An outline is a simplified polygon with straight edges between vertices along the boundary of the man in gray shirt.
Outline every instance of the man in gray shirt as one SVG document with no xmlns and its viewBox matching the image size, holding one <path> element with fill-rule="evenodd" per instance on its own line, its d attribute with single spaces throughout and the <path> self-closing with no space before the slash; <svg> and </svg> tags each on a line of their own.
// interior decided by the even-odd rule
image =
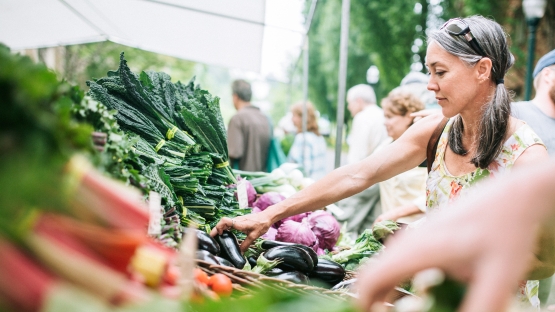
<svg viewBox="0 0 555 312">
<path fill-rule="evenodd" d="M 555 49 L 540 58 L 533 72 L 534 80 L 534 87 L 536 91 L 536 96 L 530 101 L 513 103 L 512 108 L 512 114 L 513 116 L 526 122 L 540 137 L 547 147 L 550 156 L 555 158 Z"/>
<path fill-rule="evenodd" d="M 231 119 L 228 126 L 228 154 L 233 167 L 241 170 L 250 171 L 266 171 L 269 146 L 271 138 L 271 129 L 269 119 L 261 112 L 259 108 L 254 106 L 250 103 L 252 95 L 251 85 L 244 80 L 235 80 L 232 85 L 232 96 L 234 106 L 238 112 Z"/>
<path fill-rule="evenodd" d="M 538 135 L 547 147 L 550 157 L 555 157 L 555 49 L 540 58 L 533 72 L 534 80 L 534 87 L 536 91 L 536 95 L 533 100 L 513 103 L 511 108 L 513 116 L 526 122 Z M 551 287 L 552 277 L 540 281 L 539 296 L 541 304 L 544 305 L 547 301 Z"/>
</svg>

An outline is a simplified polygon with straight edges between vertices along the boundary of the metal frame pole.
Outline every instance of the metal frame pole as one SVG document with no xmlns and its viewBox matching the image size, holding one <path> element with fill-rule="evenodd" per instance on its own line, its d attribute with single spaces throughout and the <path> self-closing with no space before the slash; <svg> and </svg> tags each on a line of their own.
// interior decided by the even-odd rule
<svg viewBox="0 0 555 312">
<path fill-rule="evenodd" d="M 309 59 L 309 54 L 308 47 L 309 43 L 307 34 L 305 36 L 303 51 L 304 55 L 303 56 L 303 98 L 302 121 L 302 146 L 301 161 L 306 174 L 306 168 L 304 168 L 305 159 L 306 159 L 305 151 L 306 143 L 307 121 L 307 113 L 308 91 L 308 81 Z"/>
<path fill-rule="evenodd" d="M 341 30 L 340 46 L 339 69 L 338 84 L 337 119 L 336 144 L 335 149 L 335 168 L 339 167 L 341 163 L 341 156 L 343 132 L 345 103 L 346 83 L 347 67 L 348 45 L 349 26 L 350 14 L 350 0 L 342 0 L 342 7 Z"/>
<path fill-rule="evenodd" d="M 525 95 L 524 100 L 529 101 L 531 96 L 532 82 L 532 75 L 534 59 L 536 31 L 537 26 L 540 20 L 539 18 L 531 18 L 527 20 L 529 30 L 528 51 L 528 56 L 526 73 L 525 88 Z"/>
</svg>

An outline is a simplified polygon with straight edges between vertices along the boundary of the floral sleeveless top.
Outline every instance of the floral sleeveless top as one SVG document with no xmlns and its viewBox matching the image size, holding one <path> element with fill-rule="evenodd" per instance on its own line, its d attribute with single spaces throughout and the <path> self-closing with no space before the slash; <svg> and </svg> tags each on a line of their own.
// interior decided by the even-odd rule
<svg viewBox="0 0 555 312">
<path fill-rule="evenodd" d="M 427 179 L 426 188 L 426 199 L 427 213 L 437 211 L 448 206 L 450 202 L 460 196 L 465 196 L 471 186 L 482 179 L 489 177 L 496 178 L 510 171 L 519 156 L 529 147 L 536 144 L 540 144 L 546 147 L 536 133 L 526 124 L 519 127 L 511 137 L 504 142 L 502 151 L 492 163 L 485 169 L 478 168 L 474 171 L 460 176 L 454 176 L 450 174 L 445 164 L 444 156 L 447 147 L 448 133 L 454 119 L 448 121 L 441 135 L 432 167 Z M 535 310 L 539 311 L 540 303 L 538 297 L 539 281 L 535 280 L 522 281 L 517 294 L 517 301 L 519 301 L 527 307 L 532 306 Z"/>
<path fill-rule="evenodd" d="M 446 125 L 439 140 L 437 149 L 433 164 L 426 183 L 426 204 L 428 212 L 445 208 L 452 201 L 456 198 L 465 194 L 470 186 L 484 178 L 501 176 L 510 170 L 520 155 L 530 146 L 537 144 L 545 146 L 537 134 L 526 124 L 520 126 L 510 138 L 505 141 L 502 152 L 498 156 L 486 169 L 477 168 L 475 171 L 459 176 L 454 176 L 448 172 L 444 159 L 445 152 L 448 145 L 448 133 L 454 120 L 453 117 Z"/>
</svg>

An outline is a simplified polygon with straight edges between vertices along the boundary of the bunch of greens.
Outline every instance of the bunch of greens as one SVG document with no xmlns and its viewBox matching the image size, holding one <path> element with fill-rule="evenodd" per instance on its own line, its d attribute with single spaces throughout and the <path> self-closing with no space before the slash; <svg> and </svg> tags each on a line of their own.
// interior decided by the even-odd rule
<svg viewBox="0 0 555 312">
<path fill-rule="evenodd" d="M 239 209 L 234 196 L 234 188 L 225 187 L 236 182 L 228 163 L 226 132 L 219 108 L 219 98 L 214 97 L 194 84 L 194 78 L 188 84 L 172 83 L 169 75 L 160 72 L 144 71 L 137 75 L 130 70 L 122 52 L 119 67 L 116 71 L 109 71 L 106 77 L 87 82 L 90 97 L 100 103 L 96 105 L 90 104 L 75 109 L 76 114 L 90 122 L 97 131 L 106 133 L 108 138 L 105 150 L 97 163 L 113 176 L 143 189 L 146 195 L 150 189 L 161 194 L 165 220 L 164 228 L 173 228 L 173 233 L 181 234 L 171 222 L 180 221 L 181 225 L 193 225 L 199 228 L 212 225 L 222 217 L 241 215 L 248 212 Z M 181 239 L 176 234 L 175 241 Z"/>
<path fill-rule="evenodd" d="M 352 246 L 334 254 L 332 253 L 322 256 L 323 258 L 327 258 L 342 265 L 349 270 L 354 270 L 368 258 L 380 251 L 384 246 L 375 238 L 371 229 L 366 229 L 356 240 Z"/>
</svg>

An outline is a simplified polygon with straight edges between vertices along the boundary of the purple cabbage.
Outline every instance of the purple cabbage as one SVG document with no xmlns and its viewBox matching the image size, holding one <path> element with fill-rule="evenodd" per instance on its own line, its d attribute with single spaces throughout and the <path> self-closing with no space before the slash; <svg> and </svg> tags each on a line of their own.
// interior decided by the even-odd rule
<svg viewBox="0 0 555 312">
<path fill-rule="evenodd" d="M 278 203 L 284 200 L 286 198 L 280 194 L 276 192 L 268 192 L 261 195 L 255 203 L 254 201 L 254 206 L 252 206 L 260 209 L 260 210 L 264 210 L 268 207 Z"/>
<path fill-rule="evenodd" d="M 311 229 L 314 233 L 318 239 L 320 248 L 323 249 L 331 250 L 336 244 L 340 234 L 340 225 L 333 215 L 328 212 L 321 210 L 319 210 L 309 215 L 307 219 Z"/>
<path fill-rule="evenodd" d="M 276 236 L 278 231 L 276 228 L 272 227 L 270 227 L 268 231 L 263 235 L 261 237 L 266 240 L 276 240 Z"/>
<path fill-rule="evenodd" d="M 286 221 L 289 220 L 295 221 L 296 222 L 300 222 L 310 214 L 311 213 L 302 213 L 300 214 L 288 217 L 276 222 L 273 226 L 277 228 Z"/>
<path fill-rule="evenodd" d="M 285 242 L 295 243 L 304 245 L 312 248 L 316 251 L 318 247 L 318 239 L 314 233 L 310 228 L 307 217 L 300 222 L 290 220 L 284 221 L 277 230 L 277 234 L 274 240 Z"/>
</svg>

